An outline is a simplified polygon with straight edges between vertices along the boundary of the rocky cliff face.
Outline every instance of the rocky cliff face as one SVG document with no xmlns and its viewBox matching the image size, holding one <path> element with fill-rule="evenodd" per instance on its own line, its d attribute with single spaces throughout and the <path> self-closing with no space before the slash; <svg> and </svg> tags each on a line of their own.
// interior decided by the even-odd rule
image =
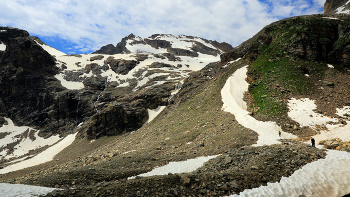
<svg viewBox="0 0 350 197">
<path fill-rule="evenodd" d="M 348 0 L 326 0 L 326 1 L 324 5 L 324 13 L 327 14 L 334 14 L 345 13 L 349 13 L 350 9 L 350 4 Z"/>
<path fill-rule="evenodd" d="M 227 53 L 221 55 L 221 61 L 226 62 L 242 57 L 247 59 L 254 60 L 264 51 L 265 47 L 271 46 L 272 43 L 279 41 L 279 48 L 287 54 L 293 56 L 310 61 L 322 61 L 336 64 L 349 65 L 350 61 L 349 56 L 349 52 L 348 31 L 350 27 L 347 22 L 350 18 L 346 15 L 335 18 L 327 18 L 327 15 L 313 15 L 315 16 L 295 17 L 279 21 L 267 26 L 253 37 Z M 277 33 L 278 28 L 280 32 L 287 34 L 284 37 L 281 33 Z"/>
<path fill-rule="evenodd" d="M 77 118 L 76 110 L 76 106 L 79 101 L 75 98 L 76 92 L 72 91 L 67 91 L 54 76 L 59 73 L 59 69 L 56 65 L 56 59 L 41 47 L 39 43 L 41 42 L 38 38 L 25 35 L 24 37 L 19 37 L 9 38 L 6 42 L 6 50 L 0 63 L 1 71 L 0 90 L 1 116 L 12 118 L 16 125 L 24 125 L 33 127 L 42 130 L 41 135 L 48 136 L 59 133 L 63 134 L 68 128 L 72 128 Z"/>
</svg>

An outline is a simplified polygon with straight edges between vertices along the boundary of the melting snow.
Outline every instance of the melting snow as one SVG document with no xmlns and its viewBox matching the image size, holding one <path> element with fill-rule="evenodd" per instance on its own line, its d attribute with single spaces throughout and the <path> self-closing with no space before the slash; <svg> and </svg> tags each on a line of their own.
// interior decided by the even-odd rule
<svg viewBox="0 0 350 197">
<path fill-rule="evenodd" d="M 350 12 L 350 10 L 344 10 L 346 5 L 350 3 L 350 0 L 347 2 L 342 6 L 338 8 L 337 7 L 336 13 L 339 14 L 344 13 L 345 14 L 349 14 Z"/>
<path fill-rule="evenodd" d="M 105 71 L 103 69 L 101 75 L 103 77 L 107 77 L 109 82 L 116 81 L 121 84 L 117 87 L 125 87 L 129 85 L 128 80 L 136 78 L 138 79 L 138 83 L 137 87 L 140 87 L 144 85 L 149 81 L 157 75 L 145 76 L 146 72 L 145 72 L 139 77 L 133 76 L 138 72 L 144 70 L 160 70 L 165 73 L 158 73 L 158 75 L 169 75 L 170 72 L 179 76 L 179 77 L 175 79 L 166 79 L 179 81 L 184 78 L 188 77 L 189 73 L 192 71 L 197 71 L 201 69 L 208 64 L 212 62 L 216 62 L 220 60 L 219 55 L 218 57 L 202 54 L 199 53 L 199 57 L 178 56 L 183 61 L 169 61 L 167 58 L 165 59 L 158 58 L 151 54 L 148 55 L 149 58 L 145 60 L 140 62 L 131 70 L 126 75 L 118 74 L 113 71 L 108 64 L 109 69 Z M 100 65 L 104 65 L 104 61 L 106 61 L 108 57 L 113 57 L 116 59 L 132 60 L 136 60 L 134 55 L 126 54 L 106 55 L 102 55 L 105 57 L 100 60 L 90 61 L 91 57 L 97 56 L 97 54 L 88 54 L 90 55 L 72 56 L 60 56 L 55 58 L 59 60 L 58 63 L 58 67 L 64 64 L 67 68 L 66 67 L 65 71 L 76 71 L 83 70 L 87 64 L 96 63 Z M 64 78 L 64 74 L 60 73 L 55 76 L 59 81 L 60 79 L 62 85 L 68 89 L 80 89 L 84 88 L 83 82 L 74 82 L 68 81 Z M 158 62 L 172 65 L 172 66 L 176 67 L 180 64 L 182 64 L 182 68 L 149 68 L 150 65 L 155 62 Z M 84 74 L 80 76 L 81 78 L 94 76 L 91 71 L 89 74 Z M 80 61 L 79 65 L 75 64 Z M 189 67 L 185 66 L 189 64 Z"/>
<path fill-rule="evenodd" d="M 228 62 L 227 64 L 222 67 L 225 68 L 235 62 L 239 61 L 241 58 L 238 58 L 238 59 Z"/>
<path fill-rule="evenodd" d="M 58 189 L 52 188 L 43 187 L 27 185 L 18 184 L 14 184 L 0 183 L 0 193 L 2 197 L 13 197 L 17 196 L 24 197 L 29 197 L 43 195 Z"/>
<path fill-rule="evenodd" d="M 278 132 L 281 131 L 283 138 L 294 138 L 298 137 L 289 133 L 283 132 L 281 128 L 274 122 L 268 121 L 270 122 L 259 121 L 249 115 L 245 101 L 243 99 L 244 94 L 248 89 L 248 84 L 245 80 L 248 66 L 239 69 L 228 79 L 221 92 L 223 103 L 224 103 L 222 109 L 235 115 L 236 120 L 243 126 L 251 129 L 258 133 L 259 137 L 256 146 L 276 144 L 281 143 L 277 140 L 280 139 Z"/>
<path fill-rule="evenodd" d="M 0 51 L 5 51 L 6 49 L 6 45 L 4 43 L 0 43 Z"/>
<path fill-rule="evenodd" d="M 151 110 L 152 109 L 147 109 L 149 115 L 149 119 L 144 123 L 146 124 L 150 122 L 160 113 L 167 107 L 165 106 L 159 106 L 155 109 Z"/>
<path fill-rule="evenodd" d="M 343 141 L 350 141 L 350 121 L 346 121 L 347 125 L 339 124 L 329 124 L 330 122 L 337 123 L 339 119 L 325 116 L 321 114 L 314 112 L 317 106 L 316 106 L 314 101 L 307 98 L 297 99 L 291 98 L 288 105 L 290 110 L 287 115 L 292 119 L 297 122 L 302 126 L 308 126 L 314 128 L 317 126 L 322 126 L 322 125 L 326 126 L 327 130 L 320 131 L 320 134 L 314 136 L 316 143 L 322 140 L 332 139 L 337 138 L 341 139 Z M 343 109 L 337 108 L 336 110 L 338 115 L 346 118 L 346 114 L 350 114 L 350 107 L 346 105 Z"/>
<path fill-rule="evenodd" d="M 62 140 L 56 144 L 50 147 L 44 151 L 33 157 L 29 159 L 13 164 L 2 169 L 0 169 L 0 174 L 4 174 L 10 172 L 15 171 L 34 166 L 53 160 L 54 156 L 56 155 L 73 142 L 77 133 L 69 135 Z"/>
<path fill-rule="evenodd" d="M 55 74 L 55 78 L 59 80 L 60 82 L 61 80 L 61 85 L 67 88 L 68 89 L 74 90 L 77 89 L 82 89 L 84 88 L 84 84 L 81 82 L 68 81 L 64 79 L 64 74 L 60 73 L 56 75 Z"/>
<path fill-rule="evenodd" d="M 45 139 L 37 135 L 39 131 L 26 126 L 15 126 L 11 119 L 7 118 L 4 119 L 9 123 L 7 125 L 3 125 L 0 129 L 0 133 L 6 133 L 8 134 L 4 137 L 0 139 L 0 143 L 1 147 L 5 147 L 8 144 L 10 144 L 14 142 L 19 142 L 15 147 L 14 145 L 14 150 L 12 154 L 11 155 L 7 155 L 7 149 L 4 149 L 0 154 L 3 158 L 8 159 L 21 156 L 27 154 L 30 150 L 34 150 L 38 148 L 43 147 L 47 145 L 51 145 L 55 143 L 60 139 L 58 135 Z M 30 137 L 30 133 L 34 133 L 33 134 L 32 140 Z M 22 135 L 22 137 L 18 136 Z"/>
<path fill-rule="evenodd" d="M 321 17 L 323 18 L 335 20 L 340 20 L 340 19 L 332 17 Z"/>
<path fill-rule="evenodd" d="M 175 162 L 171 162 L 165 166 L 159 167 L 154 168 L 152 171 L 142 174 L 138 175 L 138 177 L 146 177 L 158 175 L 166 175 L 169 173 L 175 174 L 178 173 L 187 173 L 195 171 L 198 168 L 202 166 L 206 162 L 218 156 L 219 155 L 214 155 L 216 156 L 199 157 L 194 159 L 190 159 L 185 161 Z M 133 179 L 136 177 L 130 177 L 127 179 Z"/>
<path fill-rule="evenodd" d="M 308 197 L 319 196 L 341 196 L 350 193 L 350 172 L 349 168 L 350 164 L 350 154 L 346 152 L 330 150 L 328 150 L 326 158 L 315 161 L 304 166 L 299 170 L 295 171 L 290 177 L 283 177 L 278 183 L 268 183 L 267 186 L 262 186 L 258 188 L 248 189 L 240 193 L 240 195 L 231 195 L 231 197 L 241 196 L 242 197 L 264 196 L 287 197 L 299 197 L 300 195 L 304 195 Z"/>
<path fill-rule="evenodd" d="M 315 112 L 314 111 L 317 107 L 314 101 L 309 99 L 310 98 L 297 99 L 293 98 L 289 100 L 288 106 L 290 110 L 287 115 L 293 120 L 297 122 L 302 126 L 309 126 L 313 127 L 317 125 L 320 125 L 325 124 L 328 122 L 335 122 L 339 121 L 335 118 L 331 118 Z"/>
</svg>

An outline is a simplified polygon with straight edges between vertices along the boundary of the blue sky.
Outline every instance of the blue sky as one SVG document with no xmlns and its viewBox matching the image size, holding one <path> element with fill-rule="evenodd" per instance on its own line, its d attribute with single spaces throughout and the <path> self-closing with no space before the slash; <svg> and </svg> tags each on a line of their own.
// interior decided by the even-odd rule
<svg viewBox="0 0 350 197">
<path fill-rule="evenodd" d="M 47 44 L 69 54 L 90 53 L 107 44 L 117 44 L 124 37 L 132 33 L 138 36 L 147 37 L 153 34 L 169 34 L 198 36 L 206 39 L 229 43 L 235 47 L 254 35 L 265 26 L 277 20 L 293 16 L 323 13 L 323 7 L 325 0 L 230 0 L 135 0 L 112 0 L 55 0 L 51 1 L 43 0 L 0 0 L 0 26 L 9 26 L 26 30 L 32 35 L 38 37 Z"/>
</svg>

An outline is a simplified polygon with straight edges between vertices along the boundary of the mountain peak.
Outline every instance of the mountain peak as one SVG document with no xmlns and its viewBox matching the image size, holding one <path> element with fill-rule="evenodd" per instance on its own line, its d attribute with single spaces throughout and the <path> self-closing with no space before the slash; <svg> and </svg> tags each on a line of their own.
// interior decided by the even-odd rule
<svg viewBox="0 0 350 197">
<path fill-rule="evenodd" d="M 131 34 L 123 38 L 115 47 L 111 44 L 102 47 L 98 50 L 92 53 L 95 54 L 120 54 L 133 52 L 136 53 L 152 53 L 156 54 L 163 53 L 171 53 L 175 55 L 196 56 L 195 54 L 199 52 L 204 54 L 213 55 L 218 55 L 234 48 L 229 43 L 220 43 L 216 41 L 207 40 L 199 37 L 182 35 L 162 34 L 154 34 L 146 38 L 142 38 L 131 33 Z M 180 52 L 176 49 L 187 50 L 187 52 Z"/>
</svg>

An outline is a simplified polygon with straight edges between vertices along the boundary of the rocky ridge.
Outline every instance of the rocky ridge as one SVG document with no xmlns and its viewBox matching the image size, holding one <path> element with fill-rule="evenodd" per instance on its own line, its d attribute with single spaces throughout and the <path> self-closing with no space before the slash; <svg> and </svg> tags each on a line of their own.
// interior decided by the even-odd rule
<svg viewBox="0 0 350 197">
<path fill-rule="evenodd" d="M 196 52 L 200 52 L 204 54 L 216 55 L 221 54 L 220 50 L 225 52 L 234 48 L 229 44 L 224 42 L 220 43 L 216 41 L 213 41 L 191 36 L 176 36 L 164 34 L 155 34 L 147 38 L 141 38 L 131 34 L 130 35 L 122 39 L 122 41 L 115 46 L 115 48 L 113 44 L 109 44 L 92 53 L 95 54 L 109 54 L 109 55 L 125 53 L 131 53 L 126 47 L 127 44 L 147 44 L 156 49 L 161 48 L 167 49 L 169 53 L 177 55 L 194 56 L 199 56 Z M 174 48 L 172 45 L 172 41 L 166 38 L 171 38 L 187 40 L 187 42 L 191 42 L 194 44 L 191 48 L 192 52 L 190 50 L 186 50 L 179 48 Z M 213 48 L 208 47 L 202 42 L 210 44 L 216 48 L 218 48 L 214 51 Z"/>
</svg>

